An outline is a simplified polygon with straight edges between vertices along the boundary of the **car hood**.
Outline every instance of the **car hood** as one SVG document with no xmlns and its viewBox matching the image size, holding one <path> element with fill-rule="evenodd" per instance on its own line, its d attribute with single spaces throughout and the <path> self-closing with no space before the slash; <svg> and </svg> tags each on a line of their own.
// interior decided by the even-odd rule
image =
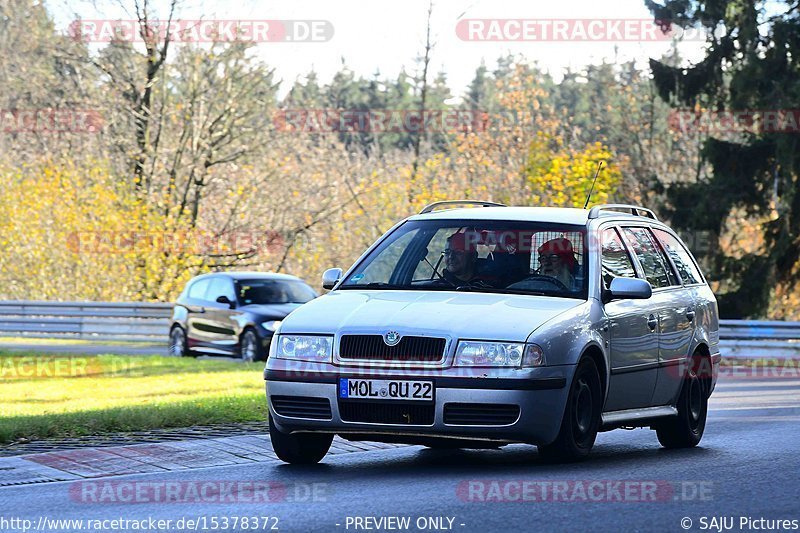
<svg viewBox="0 0 800 533">
<path fill-rule="evenodd" d="M 394 330 L 403 335 L 444 335 L 454 339 L 479 339 L 524 342 L 532 331 L 562 312 L 582 304 L 583 300 L 529 295 L 505 295 L 499 294 L 420 291 L 361 290 L 337 290 L 303 305 L 282 323 L 280 334 L 306 334 L 379 333 Z"/>
<path fill-rule="evenodd" d="M 240 310 L 267 318 L 280 319 L 285 317 L 303 304 L 291 303 L 285 304 L 254 304 L 242 306 Z"/>
</svg>

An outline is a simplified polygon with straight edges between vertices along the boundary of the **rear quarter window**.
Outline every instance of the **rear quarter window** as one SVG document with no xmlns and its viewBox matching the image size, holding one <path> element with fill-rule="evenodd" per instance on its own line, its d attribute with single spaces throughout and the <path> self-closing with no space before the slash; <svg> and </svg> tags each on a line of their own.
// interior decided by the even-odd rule
<svg viewBox="0 0 800 533">
<path fill-rule="evenodd" d="M 675 236 L 661 229 L 654 229 L 653 231 L 672 260 L 675 265 L 679 275 L 685 284 L 694 284 L 703 283 L 703 279 L 698 269 L 689 252 Z"/>
<path fill-rule="evenodd" d="M 192 299 L 204 300 L 211 279 L 203 279 L 194 282 L 190 287 L 188 293 L 188 297 Z"/>
</svg>

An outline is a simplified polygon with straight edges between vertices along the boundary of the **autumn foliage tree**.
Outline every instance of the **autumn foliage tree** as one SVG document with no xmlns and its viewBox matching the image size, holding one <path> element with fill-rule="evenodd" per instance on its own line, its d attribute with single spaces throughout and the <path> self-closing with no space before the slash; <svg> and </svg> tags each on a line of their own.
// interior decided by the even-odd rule
<svg viewBox="0 0 800 533">
<path fill-rule="evenodd" d="M 642 198 L 645 169 L 667 182 L 685 173 L 658 132 L 664 123 L 650 123 L 652 98 L 647 81 L 626 71 L 603 66 L 583 83 L 568 75 L 560 84 L 522 58 L 501 57 L 495 70 L 479 67 L 474 81 L 460 102 L 452 97 L 444 73 L 416 78 L 403 72 L 364 79 L 344 66 L 327 84 L 311 73 L 293 84 L 282 99 L 273 70 L 253 54 L 252 43 L 222 42 L 204 44 L 113 41 L 97 49 L 59 34 L 42 5 L 31 0 L 11 0 L 15 7 L 0 20 L 0 74 L 27 72 L 37 81 L 29 90 L 15 78 L 14 93 L 0 92 L 0 109 L 53 105 L 91 109 L 103 118 L 98 131 L 54 133 L 3 131 L 0 137 L 0 203 L 14 208 L 0 211 L 0 296 L 7 298 L 171 301 L 191 276 L 215 270 L 244 269 L 289 272 L 316 284 L 324 268 L 350 265 L 367 246 L 398 221 L 436 200 L 457 199 L 491 200 L 513 205 L 583 207 L 600 161 L 604 161 L 590 203 Z M 473 120 L 428 131 L 306 131 L 282 127 L 277 113 L 292 109 L 350 111 L 418 112 L 422 109 L 469 114 Z M 152 3 L 142 2 L 132 12 L 142 24 L 172 16 L 172 2 L 159 14 Z M 36 46 L 24 42 L 26 24 L 36 31 Z M 610 115 L 598 130 L 597 112 Z"/>
</svg>

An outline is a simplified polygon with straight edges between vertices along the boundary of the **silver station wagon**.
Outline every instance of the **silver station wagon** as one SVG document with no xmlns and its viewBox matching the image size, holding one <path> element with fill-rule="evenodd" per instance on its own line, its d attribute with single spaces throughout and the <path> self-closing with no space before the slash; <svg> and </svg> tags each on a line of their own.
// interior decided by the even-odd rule
<svg viewBox="0 0 800 533">
<path fill-rule="evenodd" d="M 292 312 L 282 323 L 271 346 L 265 373 L 271 440 L 277 456 L 288 463 L 316 463 L 326 455 L 335 434 L 347 439 L 420 444 L 432 447 L 488 448 L 513 443 L 532 443 L 547 460 L 566 461 L 583 458 L 590 452 L 599 431 L 650 426 L 665 448 L 697 446 L 704 432 L 709 397 L 714 388 L 720 363 L 717 302 L 692 255 L 677 235 L 648 209 L 627 205 L 601 205 L 588 209 L 508 207 L 488 202 L 438 202 L 397 224 L 365 252 L 347 273 L 332 268 L 323 274 L 323 287 L 332 291 Z M 453 208 L 462 203 L 480 207 Z"/>
</svg>

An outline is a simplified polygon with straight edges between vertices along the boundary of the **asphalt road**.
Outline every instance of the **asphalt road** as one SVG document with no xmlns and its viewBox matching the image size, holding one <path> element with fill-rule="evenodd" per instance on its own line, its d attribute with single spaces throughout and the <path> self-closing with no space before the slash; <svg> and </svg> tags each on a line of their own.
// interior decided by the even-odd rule
<svg viewBox="0 0 800 533">
<path fill-rule="evenodd" d="M 718 388 L 701 448 L 671 452 L 660 448 L 653 432 L 645 429 L 602 433 L 589 460 L 578 464 L 552 465 L 542 463 L 533 447 L 518 445 L 487 451 L 434 451 L 415 446 L 334 456 L 315 468 L 270 464 L 244 465 L 122 477 L 92 481 L 95 492 L 83 492 L 87 487 L 68 482 L 0 488 L 0 531 L 16 531 L 9 518 L 26 518 L 35 527 L 40 519 L 170 519 L 157 530 L 186 531 L 186 520 L 198 520 L 197 531 L 264 531 L 276 526 L 279 531 L 466 531 L 685 531 L 691 519 L 690 531 L 723 531 L 721 526 L 733 524 L 732 530 L 790 530 L 799 529 L 800 425 L 800 380 L 772 379 L 758 380 L 727 380 Z M 153 498 L 151 491 L 136 504 L 120 501 L 142 487 L 162 486 L 167 481 L 176 482 L 182 491 L 208 483 L 237 482 L 241 488 L 250 483 L 272 483 L 268 502 L 251 503 L 245 491 L 226 502 L 185 503 L 141 502 Z M 141 531 L 140 525 L 106 522 L 99 531 Z M 411 522 L 372 522 L 366 518 L 408 517 Z M 78 531 L 76 524 L 60 529 L 47 522 L 50 531 Z M 259 517 L 257 526 L 238 517 Z M 770 521 L 780 519 L 791 520 L 780 525 Z"/>
</svg>

